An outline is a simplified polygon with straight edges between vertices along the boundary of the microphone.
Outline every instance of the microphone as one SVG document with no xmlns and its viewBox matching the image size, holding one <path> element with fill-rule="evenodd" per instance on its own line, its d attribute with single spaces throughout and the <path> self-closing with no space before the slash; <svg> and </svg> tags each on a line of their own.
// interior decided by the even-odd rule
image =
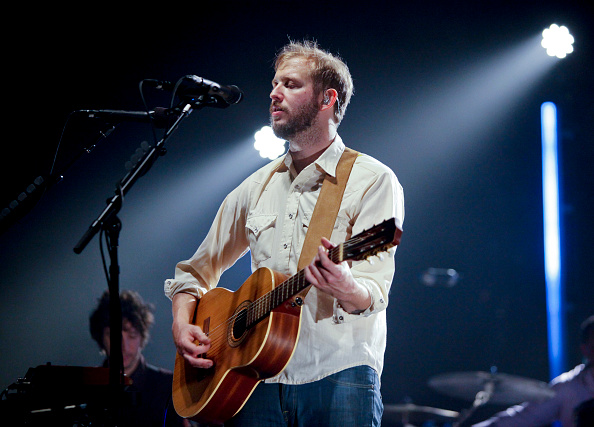
<svg viewBox="0 0 594 427">
<path fill-rule="evenodd" d="M 79 110 L 75 113 L 85 115 L 90 118 L 95 118 L 102 119 L 108 122 L 108 123 L 130 121 L 147 123 L 145 122 L 153 122 L 157 128 L 163 128 L 167 126 L 167 121 L 169 110 L 162 107 L 157 107 L 153 110 L 148 112 L 144 111 L 107 110 Z"/>
<path fill-rule="evenodd" d="M 243 93 L 236 85 L 225 86 L 209 80 L 193 75 L 189 75 L 184 77 L 177 90 L 179 97 L 193 97 L 206 95 L 213 96 L 223 101 L 228 105 L 240 103 L 243 98 Z"/>
</svg>

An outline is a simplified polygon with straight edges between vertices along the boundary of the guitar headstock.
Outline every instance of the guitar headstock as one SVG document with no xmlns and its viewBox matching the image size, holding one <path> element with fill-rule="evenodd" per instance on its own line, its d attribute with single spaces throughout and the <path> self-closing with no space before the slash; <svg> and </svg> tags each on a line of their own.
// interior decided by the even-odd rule
<svg viewBox="0 0 594 427">
<path fill-rule="evenodd" d="M 348 260 L 362 260 L 388 250 L 388 249 L 399 244 L 402 234 L 402 230 L 396 226 L 395 218 L 391 218 L 373 227 L 358 234 L 342 244 L 341 257 L 341 261 Z"/>
</svg>

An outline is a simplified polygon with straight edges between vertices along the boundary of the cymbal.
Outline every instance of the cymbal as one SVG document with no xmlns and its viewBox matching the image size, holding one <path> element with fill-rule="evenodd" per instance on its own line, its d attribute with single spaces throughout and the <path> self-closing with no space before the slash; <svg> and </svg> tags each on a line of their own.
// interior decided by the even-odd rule
<svg viewBox="0 0 594 427">
<path fill-rule="evenodd" d="M 500 373 L 493 373 L 479 371 L 475 372 L 460 372 L 441 374 L 433 377 L 429 379 L 429 386 L 437 391 L 450 396 L 460 398 L 467 400 L 474 401 L 478 392 L 485 391 L 488 384 L 493 383 L 493 390 L 491 395 L 486 403 L 500 404 L 507 405 L 520 403 L 526 401 L 540 400 L 554 396 L 555 392 L 548 387 L 547 383 L 532 379 Z"/>
<path fill-rule="evenodd" d="M 459 416 L 458 412 L 442 409 L 424 406 L 420 406 L 409 403 L 407 404 L 388 404 L 384 405 L 384 413 L 382 419 L 383 422 L 401 423 L 405 425 L 410 423 L 415 424 L 421 424 L 427 421 L 450 421 L 455 419 Z"/>
</svg>

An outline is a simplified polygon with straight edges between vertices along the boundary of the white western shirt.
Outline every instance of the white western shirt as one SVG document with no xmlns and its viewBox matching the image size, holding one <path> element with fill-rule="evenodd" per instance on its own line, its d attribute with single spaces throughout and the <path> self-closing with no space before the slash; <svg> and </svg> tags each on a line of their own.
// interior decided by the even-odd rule
<svg viewBox="0 0 594 427">
<path fill-rule="evenodd" d="M 165 293 L 170 299 L 178 292 L 186 292 L 199 297 L 216 286 L 222 273 L 249 250 L 251 254 L 252 272 L 263 266 L 290 276 L 297 273 L 299 256 L 325 173 L 335 176 L 336 167 L 345 147 L 339 135 L 321 156 L 297 175 L 293 167 L 290 154 L 265 166 L 250 176 L 226 197 L 219 210 L 208 234 L 191 259 L 177 263 L 174 279 L 165 280 Z M 286 368 L 277 376 L 265 381 L 298 384 L 311 382 L 353 366 L 369 365 L 381 375 L 386 341 L 386 308 L 395 268 L 394 261 L 394 248 L 381 260 L 352 262 L 351 269 L 354 278 L 369 290 L 372 302 L 369 308 L 361 314 L 349 314 L 330 296 L 312 287 L 303 304 L 301 331 L 294 354 Z M 348 181 L 330 240 L 337 244 L 393 216 L 398 227 L 402 227 L 404 216 L 403 190 L 395 175 L 389 168 L 367 155 L 361 154 L 357 157 Z"/>
</svg>

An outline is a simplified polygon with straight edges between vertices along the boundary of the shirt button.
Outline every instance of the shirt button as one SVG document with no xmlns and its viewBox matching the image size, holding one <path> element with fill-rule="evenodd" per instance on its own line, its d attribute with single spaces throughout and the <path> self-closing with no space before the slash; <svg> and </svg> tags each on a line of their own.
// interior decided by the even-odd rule
<svg viewBox="0 0 594 427">
<path fill-rule="evenodd" d="M 283 245 L 284 249 L 287 249 L 287 244 L 285 244 Z"/>
<path fill-rule="evenodd" d="M 293 217 L 293 215 L 291 214 L 289 214 L 289 219 L 292 219 Z"/>
</svg>

